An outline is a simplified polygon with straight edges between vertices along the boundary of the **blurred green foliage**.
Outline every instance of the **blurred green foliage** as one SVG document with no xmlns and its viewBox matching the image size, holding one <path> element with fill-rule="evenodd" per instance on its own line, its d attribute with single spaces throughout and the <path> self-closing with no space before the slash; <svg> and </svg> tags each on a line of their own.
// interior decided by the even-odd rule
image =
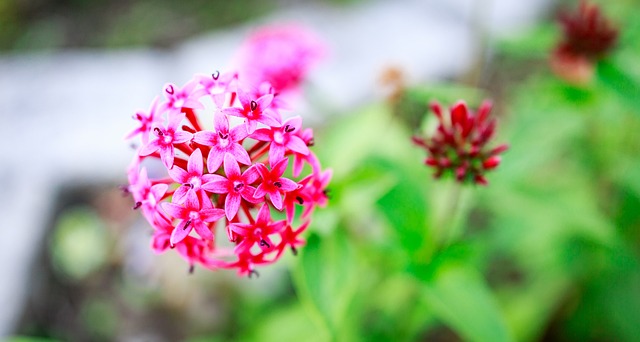
<svg viewBox="0 0 640 342">
<path fill-rule="evenodd" d="M 52 261 L 54 266 L 62 275 L 76 281 L 87 277 L 93 272 L 104 266 L 108 257 L 108 245 L 104 243 L 107 236 L 106 228 L 95 211 L 85 207 L 79 207 L 66 210 L 56 223 L 54 233 L 50 243 L 50 248 L 52 252 Z"/>
</svg>

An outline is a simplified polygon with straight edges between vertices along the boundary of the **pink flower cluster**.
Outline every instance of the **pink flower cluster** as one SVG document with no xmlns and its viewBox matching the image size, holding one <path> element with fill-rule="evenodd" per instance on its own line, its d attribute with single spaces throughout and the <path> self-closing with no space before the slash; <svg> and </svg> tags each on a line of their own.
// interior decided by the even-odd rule
<svg viewBox="0 0 640 342">
<path fill-rule="evenodd" d="M 282 113 L 285 105 L 269 82 L 273 79 L 255 79 L 260 73 L 256 72 L 244 78 L 237 72 L 221 73 L 217 71 L 210 75 L 197 75 L 182 87 L 171 84 L 164 85 L 162 100 L 156 98 L 147 112 L 139 111 L 133 116 L 139 125 L 127 138 L 140 137 L 142 144 L 128 171 L 129 185 L 126 190 L 133 195 L 135 205 L 154 229 L 152 247 L 158 254 L 174 248 L 192 266 L 199 264 L 209 269 L 234 268 L 242 275 L 257 274 L 254 266 L 272 263 L 279 259 L 288 247 L 295 254 L 304 241 L 301 236 L 309 224 L 314 209 L 327 203 L 326 188 L 331 177 L 331 171 L 322 169 L 318 159 L 310 148 L 314 143 L 312 129 L 303 129 L 300 116 L 283 118 Z M 157 177 L 151 177 L 154 159 L 162 172 Z M 253 56 L 259 59 L 266 56 Z"/>
<path fill-rule="evenodd" d="M 449 115 L 445 115 L 439 103 L 432 103 L 431 108 L 438 120 L 438 125 L 434 133 L 426 138 L 413 136 L 413 142 L 427 151 L 428 155 L 424 163 L 435 170 L 434 177 L 438 178 L 444 175 L 450 174 L 460 183 L 468 182 L 483 185 L 489 184 L 484 175 L 487 171 L 495 169 L 499 165 L 501 160 L 499 155 L 509 147 L 504 144 L 488 150 L 486 146 L 495 133 L 496 119 L 488 119 L 492 104 L 486 100 L 475 113 L 469 110 L 465 102 L 459 101 L 451 107 Z"/>
<path fill-rule="evenodd" d="M 296 91 L 308 72 L 320 59 L 326 55 L 326 48 L 320 39 L 312 32 L 301 26 L 290 24 L 284 25 L 264 27 L 252 33 L 240 50 L 237 60 L 239 70 L 248 81 L 255 84 L 267 82 L 279 93 Z"/>
</svg>

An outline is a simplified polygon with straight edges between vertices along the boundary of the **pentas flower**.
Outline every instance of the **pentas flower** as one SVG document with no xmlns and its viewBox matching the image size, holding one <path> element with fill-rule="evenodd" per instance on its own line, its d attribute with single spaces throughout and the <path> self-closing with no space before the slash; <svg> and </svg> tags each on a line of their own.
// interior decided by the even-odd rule
<svg viewBox="0 0 640 342">
<path fill-rule="evenodd" d="M 244 118 L 247 131 L 250 134 L 254 132 L 259 122 L 268 126 L 280 126 L 279 122 L 269 109 L 269 107 L 273 100 L 274 95 L 270 94 L 264 95 L 254 100 L 251 99 L 247 93 L 240 89 L 237 93 L 240 101 L 241 108 L 233 107 L 223 109 L 223 114 Z"/>
<path fill-rule="evenodd" d="M 281 210 L 283 205 L 282 196 L 285 192 L 292 191 L 300 187 L 297 183 L 287 178 L 282 177 L 288 165 L 288 159 L 282 159 L 274 165 L 270 171 L 264 164 L 259 163 L 255 166 L 262 179 L 254 194 L 254 198 L 261 198 L 268 194 L 269 195 L 269 199 L 276 209 Z"/>
<path fill-rule="evenodd" d="M 218 71 L 216 71 L 210 75 L 204 75 L 200 74 L 195 76 L 202 87 L 200 91 L 210 95 L 214 102 L 218 107 L 222 107 L 233 82 L 237 81 L 237 73 L 228 73 L 222 74 Z"/>
<path fill-rule="evenodd" d="M 298 116 L 289 119 L 283 123 L 283 125 L 279 127 L 264 128 L 256 130 L 251 137 L 257 140 L 271 142 L 269 153 L 269 161 L 270 165 L 274 165 L 283 158 L 286 150 L 288 149 L 296 153 L 304 155 L 308 155 L 309 150 L 305 142 L 295 134 L 300 130 L 302 119 Z"/>
<path fill-rule="evenodd" d="M 212 208 L 209 199 L 205 196 L 201 201 L 200 199 L 186 196 L 183 204 L 167 203 L 163 203 L 162 207 L 168 215 L 180 220 L 173 230 L 170 242 L 174 245 L 182 240 L 194 229 L 203 240 L 213 240 L 214 237 L 209 225 L 204 223 L 213 223 L 224 216 L 224 210 Z"/>
<path fill-rule="evenodd" d="M 255 221 L 255 222 L 246 224 L 240 223 L 234 223 L 230 224 L 230 229 L 234 235 L 234 239 L 240 243 L 235 248 L 235 253 L 244 253 L 249 252 L 254 245 L 258 245 L 263 250 L 270 250 L 277 246 L 273 242 L 270 236 L 279 234 L 286 226 L 286 222 L 283 220 L 274 222 L 271 218 L 269 207 L 265 202 L 261 208 Z"/>
<path fill-rule="evenodd" d="M 204 109 L 203 105 L 195 99 L 194 91 L 198 83 L 195 79 L 185 84 L 184 88 L 179 88 L 173 84 L 166 84 L 164 88 L 166 100 L 162 105 L 162 110 L 168 110 L 174 113 L 180 113 L 184 108 L 199 109 Z"/>
<path fill-rule="evenodd" d="M 216 172 L 224 160 L 225 153 L 229 153 L 234 157 L 236 161 L 246 165 L 252 164 L 250 158 L 247 152 L 239 142 L 243 141 L 248 134 L 244 125 L 234 127 L 231 131 L 229 128 L 229 121 L 226 115 L 222 113 L 217 113 L 214 117 L 215 132 L 207 131 L 203 131 L 197 132 L 194 136 L 193 141 L 202 145 L 211 147 L 210 151 L 207 158 L 207 166 L 210 172 Z"/>
<path fill-rule="evenodd" d="M 248 184 L 254 184 L 260 176 L 255 165 L 250 167 L 241 173 L 239 165 L 233 157 L 228 152 L 225 156 L 224 168 L 227 178 L 219 175 L 213 175 L 210 181 L 202 186 L 204 190 L 217 194 L 226 194 L 225 203 L 224 207 L 226 216 L 228 220 L 232 220 L 236 215 L 240 207 L 242 199 L 252 203 L 260 203 L 260 199 L 253 198 L 256 191 L 256 188 Z"/>
<path fill-rule="evenodd" d="M 174 250 L 192 266 L 200 265 L 208 269 L 235 269 L 242 275 L 256 275 L 256 267 L 276 262 L 287 249 L 295 251 L 305 243 L 301 235 L 310 224 L 314 207 L 326 205 L 326 191 L 331 173 L 322 169 L 318 159 L 310 148 L 314 142 L 312 130 L 303 128 L 301 117 L 283 118 L 278 107 L 272 107 L 275 95 L 272 91 L 261 95 L 253 93 L 254 89 L 235 81 L 243 76 L 235 72 L 216 72 L 210 76 L 211 81 L 198 74 L 181 89 L 169 84 L 164 89 L 164 102 L 152 105 L 151 123 L 139 129 L 131 137 L 143 139 L 143 143 L 128 171 L 129 185 L 126 189 L 133 195 L 136 209 L 140 208 L 153 229 L 152 247 L 158 254 Z M 203 97 L 213 97 L 213 109 L 201 106 Z M 152 178 L 146 171 L 154 166 L 152 160 L 163 161 L 155 164 L 160 170 L 152 170 L 160 177 Z M 145 143 L 143 132 L 150 137 Z M 210 127 L 204 127 L 201 123 L 208 123 Z"/>
<path fill-rule="evenodd" d="M 555 73 L 573 83 L 584 83 L 589 81 L 593 73 L 593 63 L 605 56 L 614 46 L 617 40 L 618 32 L 603 15 L 598 6 L 583 0 L 575 13 L 561 13 L 559 21 L 563 31 L 563 37 L 554 50 L 551 60 L 551 65 Z"/>
<path fill-rule="evenodd" d="M 125 139 L 130 139 L 134 137 L 139 134 L 141 135 L 143 144 L 148 143 L 149 138 L 149 134 L 151 130 L 158 122 L 157 108 L 159 97 L 156 97 L 153 101 L 149 110 L 148 114 L 142 111 L 137 111 L 133 118 L 138 121 L 140 126 L 135 129 L 127 135 Z"/>
<path fill-rule="evenodd" d="M 190 156 L 187 165 L 187 171 L 177 166 L 175 166 L 167 171 L 171 178 L 176 182 L 182 185 L 176 189 L 173 195 L 173 202 L 180 203 L 185 201 L 187 196 L 191 198 L 191 201 L 197 201 L 199 195 L 207 195 L 202 192 L 202 185 L 215 179 L 216 175 L 208 174 L 203 174 L 203 159 L 201 149 L 196 149 Z"/>
<path fill-rule="evenodd" d="M 428 155 L 425 161 L 426 165 L 435 169 L 434 177 L 438 178 L 444 175 L 452 175 L 459 183 L 474 183 L 482 185 L 489 184 L 484 176 L 486 172 L 494 169 L 499 165 L 501 160 L 499 155 L 507 149 L 507 145 L 501 145 L 490 149 L 486 146 L 493 136 L 495 132 L 496 123 L 495 119 L 488 119 L 493 104 L 488 101 L 484 101 L 476 113 L 471 112 L 464 101 L 460 101 L 453 105 L 447 115 L 439 104 L 435 102 L 431 104 L 431 108 L 438 120 L 438 125 L 434 133 L 426 137 L 413 136 L 413 140 L 415 144 L 425 149 Z"/>
<path fill-rule="evenodd" d="M 160 155 L 161 159 L 165 166 L 169 169 L 173 166 L 175 153 L 175 145 L 187 142 L 192 138 L 192 134 L 184 131 L 179 131 L 178 127 L 185 117 L 185 113 L 176 114 L 170 115 L 168 124 L 166 128 L 158 127 L 153 127 L 153 132 L 156 138 L 143 146 L 139 152 L 140 156 L 146 156 L 158 151 Z"/>
</svg>

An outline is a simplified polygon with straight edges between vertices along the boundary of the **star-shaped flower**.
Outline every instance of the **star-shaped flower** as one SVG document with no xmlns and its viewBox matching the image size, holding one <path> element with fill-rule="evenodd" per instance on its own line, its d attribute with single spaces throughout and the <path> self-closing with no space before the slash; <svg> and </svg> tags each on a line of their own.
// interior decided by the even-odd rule
<svg viewBox="0 0 640 342">
<path fill-rule="evenodd" d="M 269 164 L 274 165 L 284 157 L 287 151 L 292 151 L 299 154 L 305 155 L 309 155 L 309 149 L 303 140 L 295 134 L 300 130 L 302 119 L 298 116 L 291 118 L 284 122 L 282 126 L 278 127 L 262 128 L 255 131 L 251 136 L 253 138 L 260 141 L 266 141 L 270 142 L 269 159 Z"/>
<path fill-rule="evenodd" d="M 202 189 L 213 193 L 222 194 L 227 194 L 225 201 L 225 213 L 228 220 L 232 220 L 236 215 L 240 207 L 242 198 L 251 203 L 259 203 L 260 200 L 254 198 L 255 188 L 249 185 L 255 182 L 260 177 L 255 166 L 248 168 L 245 172 L 241 174 L 239 165 L 229 153 L 225 154 L 224 169 L 227 178 L 219 175 L 214 175 L 211 181 L 202 185 Z"/>
<path fill-rule="evenodd" d="M 140 126 L 135 129 L 127 135 L 125 139 L 129 139 L 134 137 L 139 134 L 141 135 L 143 144 L 148 143 L 149 138 L 149 134 L 153 126 L 158 123 L 159 118 L 158 105 L 159 97 L 156 97 L 153 101 L 149 110 L 148 114 L 142 111 L 137 111 L 133 118 L 139 122 Z"/>
<path fill-rule="evenodd" d="M 199 201 L 187 196 L 185 202 L 181 204 L 162 202 L 162 207 L 169 216 L 181 220 L 173 230 L 170 241 L 172 245 L 175 245 L 184 239 L 194 229 L 202 239 L 209 240 L 213 240 L 214 236 L 209 227 L 206 223 L 210 223 L 215 222 L 224 216 L 224 211 L 220 209 L 212 208 L 210 204 L 202 203 L 209 200 L 205 197 Z"/>
<path fill-rule="evenodd" d="M 203 175 L 203 159 L 201 149 L 196 149 L 190 156 L 188 162 L 186 171 L 176 165 L 171 169 L 167 170 L 171 178 L 182 185 L 176 189 L 173 195 L 173 202 L 180 203 L 184 201 L 187 196 L 191 197 L 191 201 L 198 200 L 198 194 L 202 191 L 201 189 L 202 185 L 215 179 L 215 175 L 209 174 Z"/>
<path fill-rule="evenodd" d="M 210 146 L 211 148 L 207 158 L 207 165 L 209 172 L 213 173 L 218 170 L 224 159 L 225 154 L 229 153 L 239 162 L 246 165 L 251 165 L 251 160 L 248 153 L 240 143 L 248 134 L 244 125 L 237 126 L 229 130 L 229 121 L 225 114 L 217 112 L 214 117 L 215 132 L 209 131 L 201 131 L 196 133 L 193 140 L 197 143 L 206 146 Z"/>
<path fill-rule="evenodd" d="M 210 75 L 197 74 L 195 77 L 203 88 L 202 91 L 211 96 L 211 97 L 218 108 L 222 108 L 224 104 L 227 93 L 229 93 L 233 83 L 237 80 L 238 76 L 236 72 L 230 72 L 222 74 L 218 71 L 216 71 Z"/>
<path fill-rule="evenodd" d="M 271 218 L 269 206 L 265 203 L 261 208 L 254 223 L 232 223 L 229 225 L 229 229 L 240 238 L 240 242 L 233 251 L 238 254 L 250 251 L 254 244 L 258 243 L 261 249 L 268 250 L 274 247 L 274 244 L 269 236 L 269 235 L 278 233 L 286 227 L 286 221 L 282 220 L 281 221 L 271 222 Z"/>
<path fill-rule="evenodd" d="M 269 194 L 269 199 L 276 209 L 281 210 L 283 207 L 282 194 L 289 191 L 292 191 L 298 188 L 298 184 L 290 179 L 282 177 L 288 165 L 288 158 L 283 158 L 273 166 L 270 171 L 265 165 L 260 163 L 256 164 L 256 168 L 262 179 L 261 184 L 256 189 L 254 197 L 258 199 L 263 197 L 267 194 Z"/>
<path fill-rule="evenodd" d="M 273 94 L 267 94 L 253 101 L 245 92 L 238 88 L 238 98 L 242 107 L 243 108 L 232 107 L 223 109 L 223 113 L 234 116 L 244 118 L 248 134 L 253 133 L 256 129 L 258 123 L 262 123 L 268 126 L 279 126 L 280 124 L 271 112 L 269 108 L 274 96 Z"/>
<path fill-rule="evenodd" d="M 197 80 L 193 80 L 185 84 L 184 88 L 179 88 L 173 84 L 169 83 L 164 86 L 164 90 L 166 101 L 161 106 L 161 111 L 168 110 L 170 113 L 175 114 L 182 112 L 182 108 L 200 109 L 204 109 L 204 106 L 198 101 L 194 90 L 198 84 Z"/>
<path fill-rule="evenodd" d="M 173 166 L 175 154 L 174 145 L 190 141 L 193 135 L 187 132 L 177 130 L 179 125 L 185 117 L 185 113 L 179 113 L 174 115 L 170 115 L 168 124 L 166 128 L 159 127 L 155 127 L 153 131 L 156 138 L 141 148 L 139 152 L 139 156 L 146 156 L 158 151 L 159 151 L 161 159 L 165 166 L 169 169 Z"/>
</svg>

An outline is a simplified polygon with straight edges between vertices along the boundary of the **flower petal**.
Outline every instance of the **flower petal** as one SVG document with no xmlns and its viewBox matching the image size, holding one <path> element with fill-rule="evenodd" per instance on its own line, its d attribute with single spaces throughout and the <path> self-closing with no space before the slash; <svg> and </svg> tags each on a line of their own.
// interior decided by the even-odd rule
<svg viewBox="0 0 640 342">
<path fill-rule="evenodd" d="M 227 116 L 221 112 L 217 112 L 214 116 L 214 124 L 216 132 L 226 134 L 229 132 L 229 122 Z"/>
<path fill-rule="evenodd" d="M 141 156 L 146 156 L 151 154 L 157 151 L 160 147 L 159 141 L 160 140 L 156 139 L 150 142 L 144 146 L 140 149 L 139 154 Z"/>
<path fill-rule="evenodd" d="M 220 194 L 223 194 L 229 192 L 229 181 L 226 179 L 222 180 L 220 180 L 207 183 L 202 185 L 201 188 L 209 192 Z"/>
<path fill-rule="evenodd" d="M 306 155 L 310 152 L 307 146 L 304 142 L 303 140 L 296 136 L 290 136 L 287 144 L 286 147 L 300 154 Z"/>
<path fill-rule="evenodd" d="M 283 204 L 282 197 L 280 193 L 281 192 L 275 191 L 269 193 L 270 199 L 275 208 L 279 210 L 282 210 Z"/>
<path fill-rule="evenodd" d="M 232 148 L 231 153 L 232 153 L 236 161 L 245 165 L 250 165 L 251 161 L 250 157 L 248 153 L 240 144 L 236 143 L 231 146 L 233 147 Z"/>
<path fill-rule="evenodd" d="M 209 240 L 213 240 L 214 236 L 209 227 L 202 222 L 200 221 L 195 221 L 192 223 L 194 226 L 194 228 L 198 234 L 202 239 Z"/>
<path fill-rule="evenodd" d="M 226 175 L 228 179 L 236 178 L 241 176 L 240 169 L 238 163 L 234 157 L 234 156 L 229 153 L 225 153 L 224 158 L 224 170 Z"/>
<path fill-rule="evenodd" d="M 201 131 L 194 134 L 193 141 L 199 144 L 207 146 L 214 146 L 216 143 L 216 139 L 217 135 L 215 132 L 209 131 Z"/>
<path fill-rule="evenodd" d="M 210 151 L 208 156 L 207 163 L 208 172 L 213 173 L 217 171 L 221 164 L 222 164 L 223 160 L 224 153 L 221 153 L 215 145 Z"/>
<path fill-rule="evenodd" d="M 186 210 L 183 206 L 172 203 L 166 202 L 164 202 L 160 204 L 162 208 L 170 217 L 181 219 L 188 217 L 188 210 Z"/>
<path fill-rule="evenodd" d="M 183 183 L 187 183 L 189 180 L 189 176 L 187 172 L 181 168 L 177 166 L 174 167 L 168 170 L 168 173 L 171 178 L 175 181 L 182 184 Z"/>
<path fill-rule="evenodd" d="M 226 198 L 225 201 L 225 213 L 228 220 L 232 220 L 236 215 L 239 209 L 241 202 L 241 196 L 235 193 L 229 193 Z"/>
<path fill-rule="evenodd" d="M 190 174 L 201 175 L 202 175 L 203 171 L 203 159 L 201 150 L 198 147 L 190 156 L 189 158 L 187 167 Z"/>
<path fill-rule="evenodd" d="M 298 188 L 298 184 L 295 182 L 289 179 L 285 178 L 281 178 L 277 181 L 279 181 L 281 185 L 279 188 L 280 191 L 289 192 L 287 191 L 292 191 Z"/>
<path fill-rule="evenodd" d="M 173 230 L 171 236 L 170 241 L 172 245 L 175 245 L 183 240 L 191 231 L 193 227 L 193 222 L 192 222 L 187 226 L 186 227 L 187 220 L 182 220 Z"/>
</svg>

